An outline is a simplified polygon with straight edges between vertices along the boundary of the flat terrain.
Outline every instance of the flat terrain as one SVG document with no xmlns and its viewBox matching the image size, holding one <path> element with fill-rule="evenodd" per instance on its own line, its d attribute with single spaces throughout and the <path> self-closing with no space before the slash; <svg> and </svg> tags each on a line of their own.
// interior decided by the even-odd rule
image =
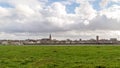
<svg viewBox="0 0 120 68">
<path fill-rule="evenodd" d="M 0 68 L 120 68 L 120 46 L 9 46 L 2 46 L 1 44 L 0 49 Z"/>
</svg>

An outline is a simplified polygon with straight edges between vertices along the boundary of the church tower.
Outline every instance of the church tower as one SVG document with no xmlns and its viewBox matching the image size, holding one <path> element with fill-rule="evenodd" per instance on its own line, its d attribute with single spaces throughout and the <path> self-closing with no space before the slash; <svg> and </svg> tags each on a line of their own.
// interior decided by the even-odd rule
<svg viewBox="0 0 120 68">
<path fill-rule="evenodd" d="M 49 38 L 51 41 L 52 39 L 52 37 L 50 33 Z"/>
</svg>

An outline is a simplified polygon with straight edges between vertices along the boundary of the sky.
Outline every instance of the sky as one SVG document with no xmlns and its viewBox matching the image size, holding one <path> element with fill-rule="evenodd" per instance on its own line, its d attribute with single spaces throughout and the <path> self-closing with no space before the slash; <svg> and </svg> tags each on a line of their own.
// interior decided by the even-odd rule
<svg viewBox="0 0 120 68">
<path fill-rule="evenodd" d="M 93 39 L 97 36 L 95 35 L 99 35 L 101 39 L 116 38 L 120 39 L 120 0 L 0 0 L 0 39 L 35 39 L 46 38 L 50 35 L 48 34 L 52 34 L 54 40 L 55 39 L 81 39 L 79 38 L 86 39 Z"/>
</svg>

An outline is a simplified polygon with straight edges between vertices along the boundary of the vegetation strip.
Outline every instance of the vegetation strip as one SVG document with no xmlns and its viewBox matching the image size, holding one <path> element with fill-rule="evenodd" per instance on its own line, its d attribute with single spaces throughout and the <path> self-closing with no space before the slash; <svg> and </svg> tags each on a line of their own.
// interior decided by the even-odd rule
<svg viewBox="0 0 120 68">
<path fill-rule="evenodd" d="M 81 48 L 81 46 L 49 46 L 2 46 L 1 44 L 0 49 L 0 67 L 3 68 L 119 68 L 120 66 L 120 47 L 118 46 L 84 46 L 84 44 Z"/>
</svg>

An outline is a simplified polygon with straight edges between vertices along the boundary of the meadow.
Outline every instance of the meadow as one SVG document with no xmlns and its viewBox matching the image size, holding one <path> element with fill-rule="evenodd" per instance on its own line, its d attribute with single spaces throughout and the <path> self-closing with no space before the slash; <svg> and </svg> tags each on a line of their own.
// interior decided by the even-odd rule
<svg viewBox="0 0 120 68">
<path fill-rule="evenodd" d="M 120 68 L 120 46 L 14 46 L 10 45 L 6 46 L 1 45 L 0 48 L 0 68 Z"/>
</svg>

